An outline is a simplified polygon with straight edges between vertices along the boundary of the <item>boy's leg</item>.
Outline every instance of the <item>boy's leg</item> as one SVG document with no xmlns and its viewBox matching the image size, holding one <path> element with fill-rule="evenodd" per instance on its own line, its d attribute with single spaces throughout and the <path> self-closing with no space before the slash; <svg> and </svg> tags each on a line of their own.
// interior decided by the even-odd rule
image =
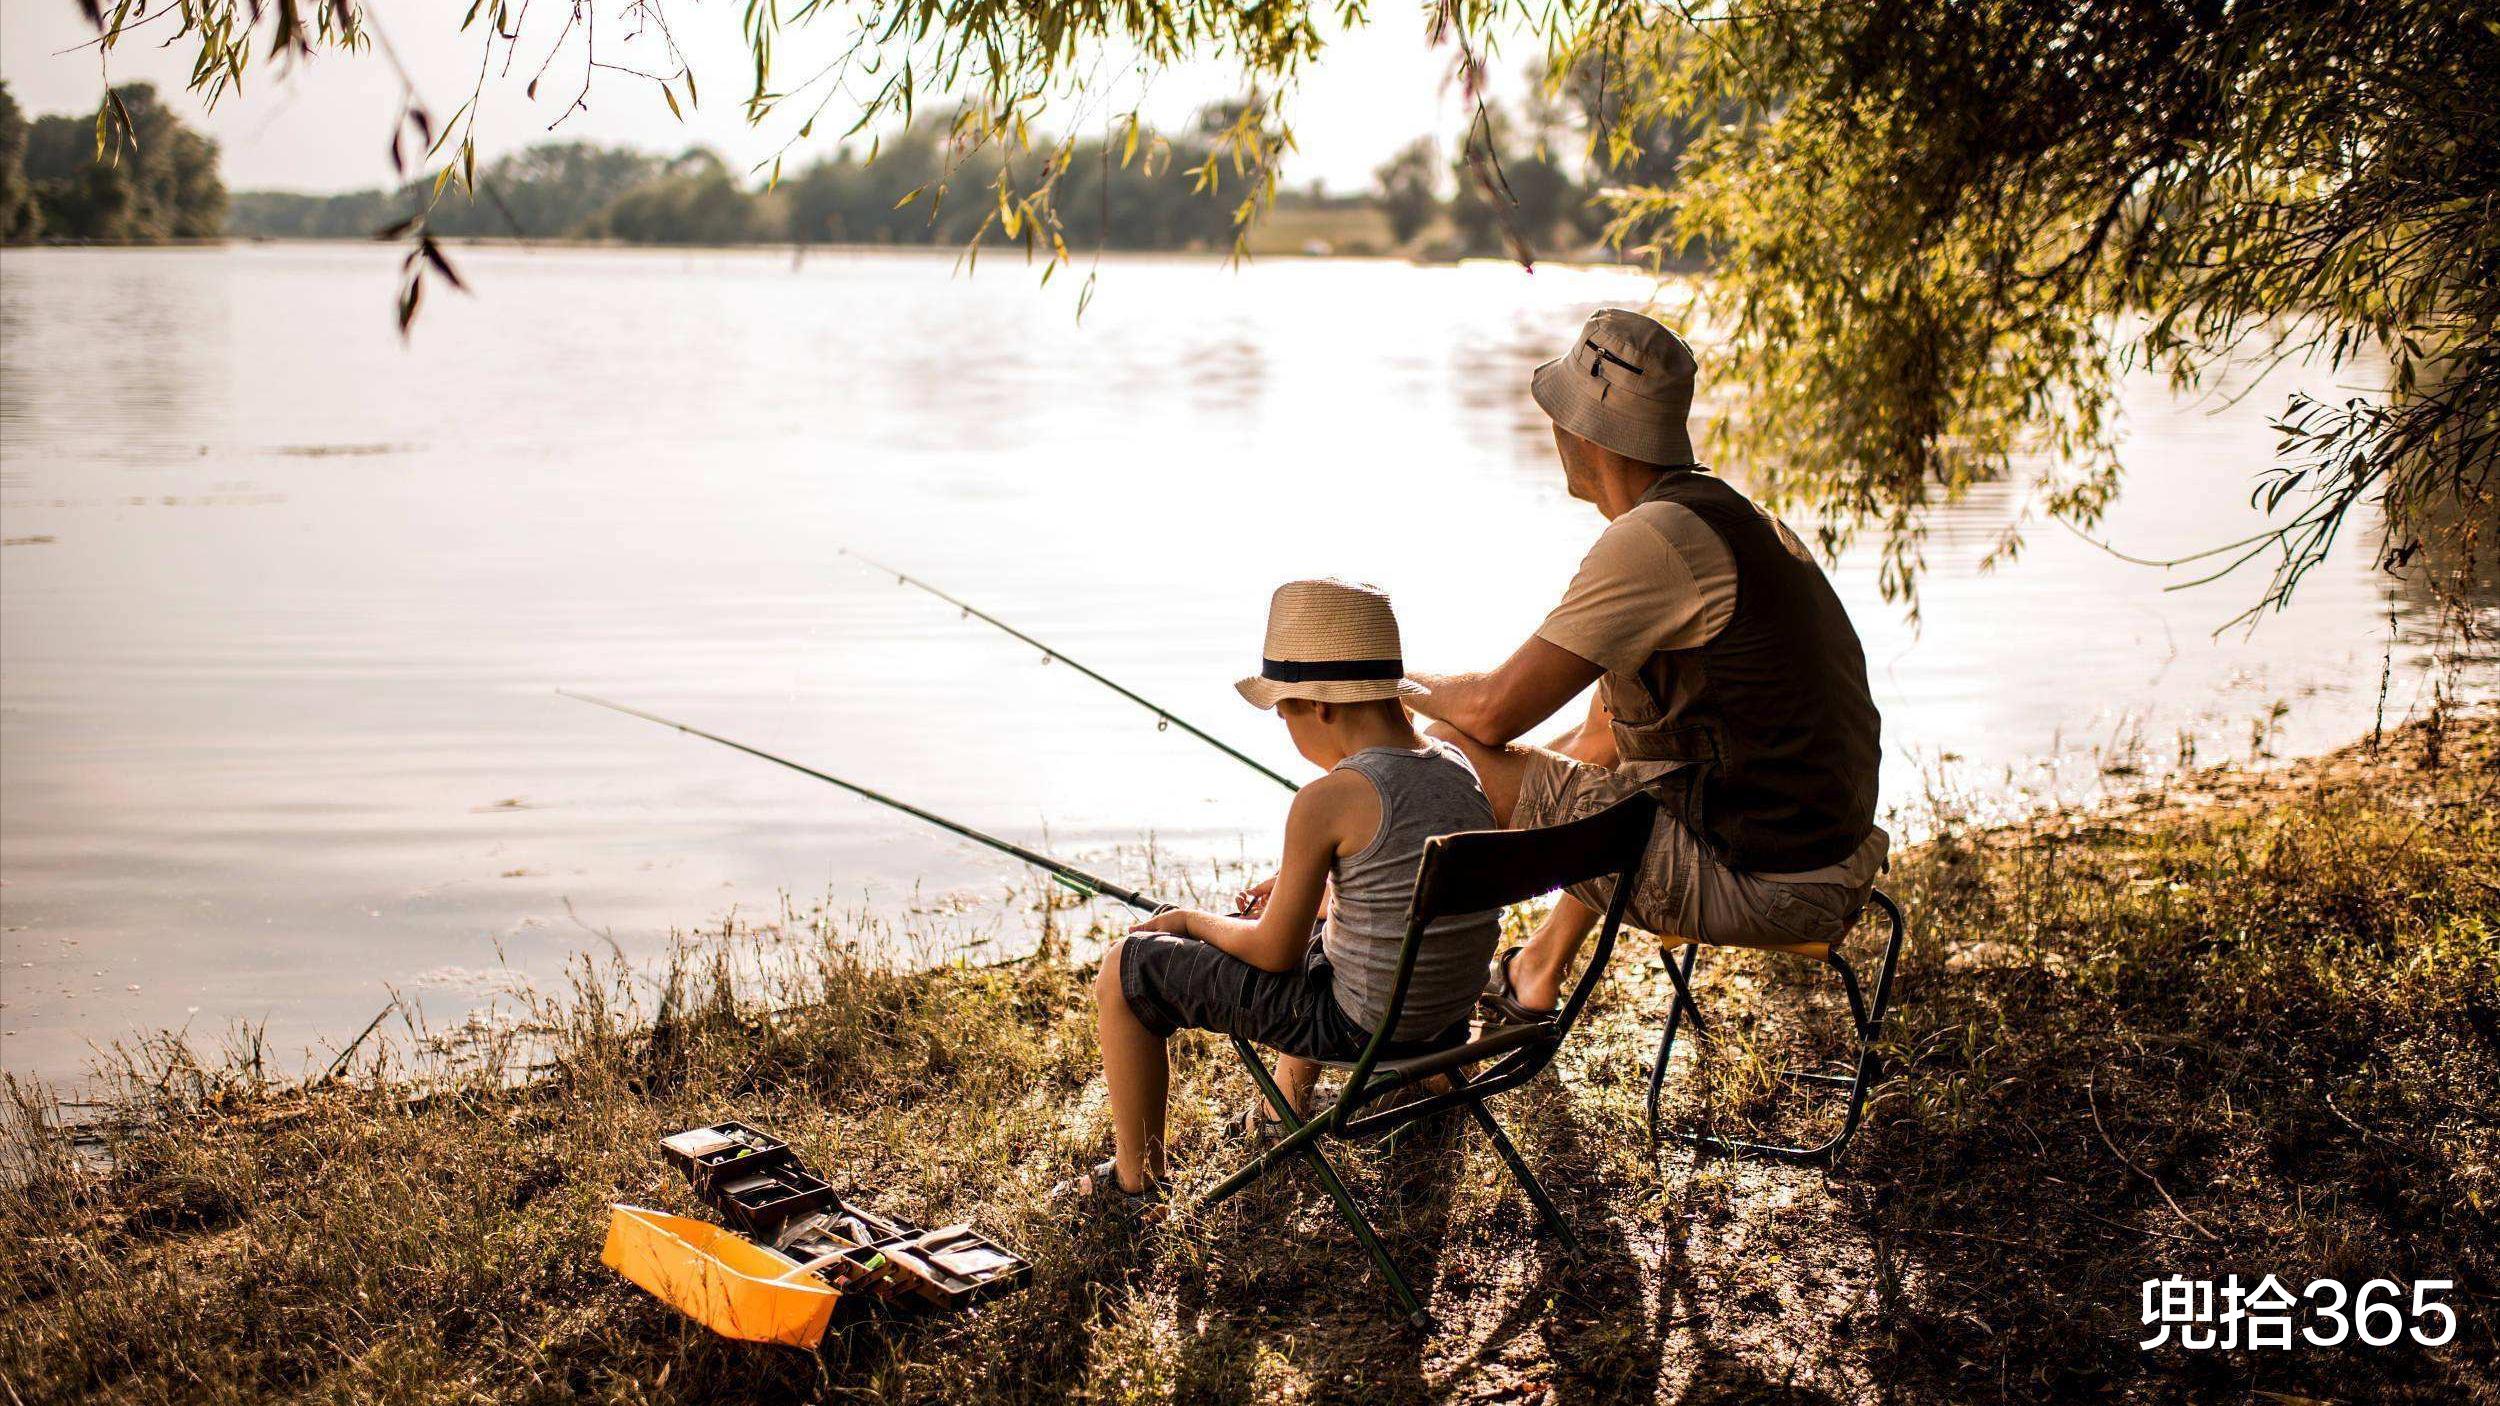
<svg viewBox="0 0 2500 1406">
<path fill-rule="evenodd" d="M 1160 1179 L 1165 1175 L 1164 1147 L 1168 1085 L 1167 1041 L 1146 1028 L 1129 1006 L 1122 987 L 1121 967 L 1127 940 L 1121 938 L 1108 947 L 1095 981 L 1099 1038 L 1113 1115 L 1116 1163 L 1122 1190 L 1133 1192 L 1144 1190 L 1149 1178 Z"/>
</svg>

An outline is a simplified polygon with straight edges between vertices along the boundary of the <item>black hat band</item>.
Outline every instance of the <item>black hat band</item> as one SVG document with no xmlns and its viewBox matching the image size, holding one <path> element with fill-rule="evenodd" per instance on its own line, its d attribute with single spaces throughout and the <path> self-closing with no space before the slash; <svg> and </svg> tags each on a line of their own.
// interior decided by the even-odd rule
<svg viewBox="0 0 2500 1406">
<path fill-rule="evenodd" d="M 1263 660 L 1261 677 L 1275 682 L 1290 683 L 1345 681 L 1397 680 L 1404 676 L 1402 660 L 1397 658 L 1356 660 L 1290 661 L 1268 658 Z"/>
</svg>

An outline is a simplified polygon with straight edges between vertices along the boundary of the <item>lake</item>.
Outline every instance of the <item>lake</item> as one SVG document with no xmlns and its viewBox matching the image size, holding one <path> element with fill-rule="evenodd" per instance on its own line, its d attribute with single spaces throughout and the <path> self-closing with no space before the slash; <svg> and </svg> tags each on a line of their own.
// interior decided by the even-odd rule
<svg viewBox="0 0 2500 1406">
<path fill-rule="evenodd" d="M 0 272 L 0 1067 L 73 1085 L 98 1045 L 186 1025 L 206 1045 L 248 1022 L 288 1069 L 353 1034 L 397 991 L 439 1025 L 606 942 L 646 957 L 680 931 L 796 901 L 887 914 L 960 896 L 966 941 L 1023 939 L 1012 862 L 752 758 L 555 696 L 567 686 L 665 713 L 1134 878 L 1148 838 L 1166 870 L 1270 853 L 1282 814 L 1280 788 L 1058 666 L 841 555 L 846 545 L 947 586 L 1294 776 L 1303 772 L 1276 721 L 1239 703 L 1229 683 L 1256 666 L 1267 593 L 1289 576 L 1337 573 L 1390 588 L 1418 668 L 1490 667 L 1535 626 L 1601 524 L 1568 498 L 1525 378 L 1599 303 L 1642 301 L 1651 284 L 1628 271 L 1319 260 L 1107 259 L 1080 321 L 1075 268 L 1037 291 L 1033 272 L 993 252 L 967 277 L 952 254 L 475 249 L 458 255 L 473 297 L 435 290 L 404 346 L 391 321 L 395 250 L 357 244 L 145 251 L 8 250 Z M 2263 587 L 2253 574 L 2191 592 L 2043 524 L 2017 563 L 1983 575 L 1979 562 L 2025 500 L 2020 483 L 1993 486 L 1935 515 L 1920 623 L 1878 598 L 1871 543 L 1833 568 L 1864 637 L 1887 736 L 1885 792 L 1903 831 L 1934 780 L 2013 806 L 2176 764 L 2324 749 L 2428 706 L 2428 614 L 2371 568 L 2370 533 L 2351 532 L 2285 615 L 2215 636 Z M 2231 404 L 2128 383 L 2127 486 L 2105 532 L 2130 554 L 2164 558 L 2241 536 L 2283 392 L 2333 381 L 2294 369 Z"/>
</svg>

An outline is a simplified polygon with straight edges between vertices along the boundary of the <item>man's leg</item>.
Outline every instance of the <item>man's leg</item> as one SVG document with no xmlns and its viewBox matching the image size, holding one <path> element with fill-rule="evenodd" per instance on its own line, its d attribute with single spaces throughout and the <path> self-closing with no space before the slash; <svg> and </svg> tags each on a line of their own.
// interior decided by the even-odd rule
<svg viewBox="0 0 2500 1406">
<path fill-rule="evenodd" d="M 1106 952 L 1095 981 L 1099 1039 L 1113 1114 L 1116 1166 L 1123 1191 L 1143 1191 L 1150 1177 L 1160 1179 L 1165 1173 L 1164 1145 L 1168 1088 L 1168 1058 L 1166 1041 L 1145 1027 L 1130 1008 L 1122 988 L 1121 966 L 1127 939 L 1114 941 Z"/>
<path fill-rule="evenodd" d="M 1582 943 L 1594 928 L 1600 914 L 1566 894 L 1557 896 L 1556 905 L 1509 964 L 1515 999 L 1530 1010 L 1551 1011 L 1558 1004 L 1560 987 Z M 1476 770 L 1500 825 L 1513 828 L 1524 777 L 1537 751 L 1517 744 L 1491 748 L 1446 724 L 1436 723 L 1426 733 L 1460 748 Z"/>
<path fill-rule="evenodd" d="M 1298 1117 L 1307 1117 L 1309 1113 L 1309 1095 L 1321 1067 L 1314 1061 L 1294 1055 L 1280 1055 L 1276 1060 L 1274 1073 L 1280 1088 Z"/>
<path fill-rule="evenodd" d="M 1551 1011 L 1558 1005 L 1561 987 L 1580 948 L 1595 927 L 1602 914 L 1566 893 L 1561 895 L 1525 945 L 1509 962 L 1514 996 L 1520 1005 L 1535 1011 Z"/>
<path fill-rule="evenodd" d="M 1497 823 L 1507 829 L 1513 825 L 1512 815 L 1520 793 L 1522 780 L 1534 750 L 1514 744 L 1498 747 L 1489 747 L 1446 723 L 1435 722 L 1425 730 L 1426 735 L 1458 747 L 1474 768 L 1493 809 Z"/>
</svg>

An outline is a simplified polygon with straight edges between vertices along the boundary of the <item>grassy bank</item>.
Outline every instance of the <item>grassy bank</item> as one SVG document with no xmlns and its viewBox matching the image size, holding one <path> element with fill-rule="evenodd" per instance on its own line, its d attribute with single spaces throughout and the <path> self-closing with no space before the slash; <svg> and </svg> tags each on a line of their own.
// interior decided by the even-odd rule
<svg viewBox="0 0 2500 1406">
<path fill-rule="evenodd" d="M 1850 1157 L 1835 1174 L 1643 1152 L 1639 1099 L 1664 992 L 1654 954 L 1628 949 L 1592 1026 L 1552 1080 L 1511 1098 L 1506 1116 L 1591 1246 L 1577 1263 L 1526 1232 L 1527 1210 L 1479 1138 L 1455 1130 L 1349 1169 L 1440 1321 L 1429 1336 L 1403 1332 L 1321 1194 L 1300 1176 L 1132 1237 L 1061 1221 L 1045 1190 L 1106 1140 L 1078 936 L 1012 967 L 899 974 L 863 960 L 832 923 L 807 934 L 799 967 L 769 982 L 731 979 L 737 934 L 691 944 L 663 988 L 607 970 L 536 1012 L 544 1079 L 516 1091 L 486 1065 L 381 1068 L 307 1091 L 173 1061 L 130 1083 L 88 1154 L 38 1136 L 22 1102 L 12 1135 L 30 1174 L 1 1191 L 0 1375 L 15 1401 L 281 1400 L 1543 1401 L 2500 1400 L 2500 731 L 2487 720 L 2408 734 L 2260 779 L 2212 773 L 2131 804 L 1943 837 L 1904 859 L 1889 882 L 1913 916 L 1888 1080 Z M 1032 1289 L 968 1317 L 837 1330 L 820 1356 L 726 1344 L 679 1320 L 596 1263 L 606 1203 L 691 1204 L 651 1145 L 661 1133 L 730 1114 L 777 1129 L 875 1204 L 926 1220 L 975 1219 L 1037 1260 Z M 2166 1274 L 2455 1280 L 2461 1330 L 2452 1344 L 2228 1354 L 2137 1350 L 2140 1282 Z M 1762 1077 L 1800 1043 L 1832 1043 L 1832 1011 L 1777 962 L 1726 954 L 1703 968 L 1721 1040 L 1677 1078 L 1671 1116 L 1730 1124 L 1771 1118 Z M 1184 1190 L 1209 1184 L 1231 1159 L 1218 1123 L 1247 1093 L 1213 1041 L 1180 1041 L 1174 1130 Z"/>
</svg>

